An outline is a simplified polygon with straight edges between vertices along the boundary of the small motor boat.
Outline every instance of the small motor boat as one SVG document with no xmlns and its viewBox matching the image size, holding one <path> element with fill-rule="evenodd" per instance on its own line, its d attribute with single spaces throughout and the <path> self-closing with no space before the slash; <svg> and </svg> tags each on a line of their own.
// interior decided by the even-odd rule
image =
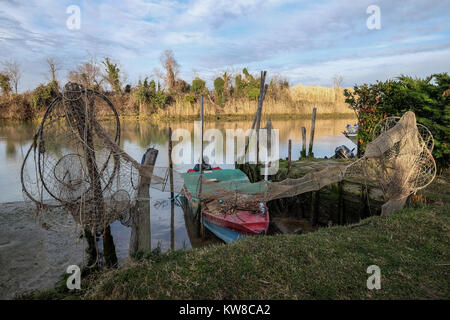
<svg viewBox="0 0 450 320">
<path fill-rule="evenodd" d="M 335 150 L 335 154 L 330 158 L 335 158 L 337 159 L 342 158 L 354 158 L 355 156 L 353 152 L 354 150 L 354 148 L 351 150 L 347 147 L 344 145 L 340 145 L 342 146 L 338 146 Z"/>
<path fill-rule="evenodd" d="M 358 125 L 356 124 L 353 125 L 353 127 L 349 124 L 347 124 L 346 127 L 347 130 L 342 132 L 346 137 L 354 143 L 357 144 L 357 139 Z"/>
</svg>

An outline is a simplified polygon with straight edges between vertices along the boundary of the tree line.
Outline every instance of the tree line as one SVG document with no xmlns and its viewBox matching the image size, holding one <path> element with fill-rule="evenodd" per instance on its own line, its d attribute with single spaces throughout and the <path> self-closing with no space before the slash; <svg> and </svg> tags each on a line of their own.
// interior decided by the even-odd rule
<svg viewBox="0 0 450 320">
<path fill-rule="evenodd" d="M 240 72 L 233 73 L 226 71 L 214 78 L 212 90 L 208 89 L 205 80 L 197 76 L 189 83 L 179 77 L 180 66 L 171 50 L 166 50 L 159 56 L 162 69 L 154 68 L 151 76 L 147 76 L 134 85 L 128 82 L 127 76 L 118 62 L 107 56 L 101 62 L 93 58 L 89 58 L 67 73 L 68 80 L 79 84 L 86 88 L 102 92 L 106 94 L 122 97 L 132 95 L 136 102 L 135 109 L 140 112 L 145 110 L 150 113 L 163 109 L 175 100 L 180 100 L 186 103 L 195 103 L 201 95 L 209 96 L 210 101 L 222 107 L 228 100 L 245 98 L 251 100 L 256 100 L 259 94 L 259 76 L 251 74 L 246 67 Z M 62 88 L 56 76 L 61 69 L 55 58 L 46 58 L 48 82 L 39 84 L 32 92 L 28 100 L 34 110 L 41 110 L 46 108 L 57 95 Z M 0 90 L 3 97 L 17 94 L 18 83 L 21 78 L 20 64 L 14 60 L 2 63 L 4 68 L 0 71 Z M 289 88 L 288 80 L 275 75 L 270 83 L 269 95 L 276 96 L 281 95 L 283 90 Z"/>
</svg>

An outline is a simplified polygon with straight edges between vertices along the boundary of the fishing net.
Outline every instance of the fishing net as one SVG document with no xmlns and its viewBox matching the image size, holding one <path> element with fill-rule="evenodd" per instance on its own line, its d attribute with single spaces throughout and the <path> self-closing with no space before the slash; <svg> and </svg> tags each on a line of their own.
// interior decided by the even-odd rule
<svg viewBox="0 0 450 320">
<path fill-rule="evenodd" d="M 152 166 L 140 164 L 120 148 L 120 122 L 116 109 L 107 97 L 95 91 L 86 89 L 74 83 L 68 83 L 65 87 L 63 93 L 55 99 L 45 112 L 42 122 L 24 159 L 21 171 L 22 188 L 26 197 L 35 202 L 40 215 L 49 216 L 49 212 L 65 215 L 69 213 L 76 223 L 94 233 L 100 232 L 112 222 L 119 220 L 126 225 L 129 224 L 132 209 L 136 204 L 138 188 L 143 179 L 151 179 L 154 187 L 162 187 L 165 183 L 166 175 L 165 170 L 160 170 Z"/>
<path fill-rule="evenodd" d="M 416 123 L 416 118 L 414 113 L 410 111 L 404 114 L 401 118 L 397 117 L 390 117 L 383 120 L 375 126 L 373 141 L 367 145 L 364 157 L 366 159 L 365 168 L 366 174 L 369 173 L 376 178 L 384 194 L 386 202 L 382 207 L 382 213 L 390 213 L 401 209 L 404 205 L 408 196 L 429 185 L 433 180 L 436 174 L 436 165 L 432 153 L 434 145 L 434 140 L 430 131 L 424 126 Z"/>
</svg>

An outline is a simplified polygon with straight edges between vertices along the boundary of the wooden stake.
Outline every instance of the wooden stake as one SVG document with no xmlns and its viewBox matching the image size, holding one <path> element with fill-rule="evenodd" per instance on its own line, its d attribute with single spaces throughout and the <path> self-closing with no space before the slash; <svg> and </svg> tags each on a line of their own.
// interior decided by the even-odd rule
<svg viewBox="0 0 450 320">
<path fill-rule="evenodd" d="M 310 157 L 314 157 L 314 155 L 312 151 L 313 149 L 314 136 L 315 130 L 316 112 L 317 109 L 315 108 L 313 108 L 312 120 L 311 129 L 310 141 L 309 148 L 309 152 L 308 156 Z"/>
<path fill-rule="evenodd" d="M 200 170 L 197 194 L 198 204 L 197 211 L 198 209 L 197 215 L 200 219 L 199 218 L 200 226 L 200 231 L 202 239 L 206 238 L 205 237 L 205 228 L 203 222 L 203 216 L 202 211 L 203 207 L 201 199 L 202 185 L 203 163 L 203 142 L 204 118 L 203 113 L 204 115 L 203 102 L 203 95 L 201 95 L 200 115 L 201 117 L 201 153 Z"/>
<path fill-rule="evenodd" d="M 132 256 L 138 251 L 151 251 L 150 218 L 150 198 L 149 189 L 151 182 L 151 177 L 147 177 L 139 176 L 138 199 L 135 209 L 135 215 L 133 218 L 132 227 L 129 250 L 129 254 Z M 158 153 L 158 149 L 150 148 L 146 151 L 143 163 L 145 165 L 154 166 Z M 150 169 L 149 172 L 152 173 L 154 169 Z"/>
<path fill-rule="evenodd" d="M 171 248 L 173 251 L 174 247 L 174 205 L 175 207 L 174 198 L 174 193 L 173 176 L 173 172 L 172 151 L 172 131 L 171 127 L 169 127 L 169 132 L 168 137 L 169 139 L 168 144 L 168 148 L 169 170 L 170 188 L 171 210 Z"/>
<path fill-rule="evenodd" d="M 306 128 L 304 127 L 302 127 L 302 146 L 301 157 L 306 157 Z"/>
<path fill-rule="evenodd" d="M 244 155 L 246 155 L 251 138 L 256 124 L 257 144 L 257 163 L 259 158 L 258 159 L 259 148 L 258 144 L 259 138 L 259 134 L 260 124 L 262 112 L 263 101 L 264 101 L 268 86 L 265 82 L 267 71 L 261 71 L 260 86 L 260 92 L 258 98 L 258 106 L 252 126 L 248 139 L 248 142 L 246 143 Z"/>
<path fill-rule="evenodd" d="M 291 153 L 292 143 L 291 139 L 289 139 L 288 144 L 288 173 L 289 173 L 291 166 Z"/>
</svg>

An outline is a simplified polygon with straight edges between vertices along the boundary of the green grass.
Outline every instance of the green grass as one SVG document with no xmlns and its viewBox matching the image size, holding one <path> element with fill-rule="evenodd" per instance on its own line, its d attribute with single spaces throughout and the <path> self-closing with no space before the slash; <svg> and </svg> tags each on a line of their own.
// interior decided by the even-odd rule
<svg viewBox="0 0 450 320">
<path fill-rule="evenodd" d="M 75 296 L 44 292 L 27 297 L 42 299 L 78 298 L 87 299 L 436 299 L 450 299 L 449 265 L 450 261 L 450 207 L 446 204 L 425 207 L 410 208 L 386 217 L 372 217 L 362 221 L 357 226 L 341 226 L 321 229 L 317 232 L 300 235 L 281 235 L 249 238 L 230 245 L 220 245 L 187 251 L 173 251 L 159 255 L 149 255 L 147 259 L 131 263 L 118 270 L 111 270 L 93 279 L 86 279 L 83 283 L 84 291 Z M 373 263 L 381 268 L 381 290 L 367 290 L 366 283 L 368 276 L 365 269 Z"/>
</svg>

